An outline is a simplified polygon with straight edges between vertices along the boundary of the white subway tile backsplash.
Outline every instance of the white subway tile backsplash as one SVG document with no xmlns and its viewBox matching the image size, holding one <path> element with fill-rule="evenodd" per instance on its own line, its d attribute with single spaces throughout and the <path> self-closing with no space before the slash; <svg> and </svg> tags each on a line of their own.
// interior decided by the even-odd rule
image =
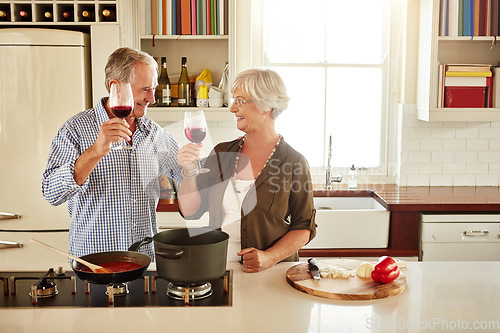
<svg viewBox="0 0 500 333">
<path fill-rule="evenodd" d="M 489 174 L 500 175 L 500 163 L 489 163 Z"/>
<path fill-rule="evenodd" d="M 441 139 L 421 139 L 419 140 L 420 146 L 420 150 L 427 150 L 432 151 L 443 150 L 443 140 Z"/>
<path fill-rule="evenodd" d="M 428 175 L 407 175 L 407 186 L 429 186 L 430 184 L 430 176 Z"/>
<path fill-rule="evenodd" d="M 443 163 L 442 170 L 443 170 L 443 174 L 447 175 L 460 174 L 465 174 L 466 166 L 466 164 L 464 163 Z"/>
<path fill-rule="evenodd" d="M 466 149 L 469 151 L 485 151 L 489 149 L 491 145 L 491 141 L 490 140 L 482 139 L 470 139 L 466 140 Z M 499 143 L 498 149 L 499 147 L 500 149 L 500 140 L 497 140 Z"/>
<path fill-rule="evenodd" d="M 498 151 L 479 151 L 481 152 L 477 152 L 478 156 L 478 162 L 491 163 L 496 162 L 500 162 L 500 152 Z"/>
<path fill-rule="evenodd" d="M 455 162 L 461 162 L 468 163 L 472 163 L 477 161 L 478 152 L 472 151 L 457 151 L 459 152 L 455 152 Z"/>
<path fill-rule="evenodd" d="M 430 175 L 430 186 L 452 186 L 453 184 L 453 176 L 451 175 Z"/>
<path fill-rule="evenodd" d="M 400 186 L 498 186 L 500 182 L 500 122 L 428 122 L 416 120 L 416 109 L 414 105 L 403 105 L 401 135 L 400 168 L 398 178 Z"/>
<path fill-rule="evenodd" d="M 468 175 L 455 175 L 454 178 L 453 182 L 453 186 L 475 186 L 476 184 L 476 176 Z"/>
<path fill-rule="evenodd" d="M 432 131 L 432 138 L 437 138 L 446 139 L 455 138 L 455 132 L 456 134 L 455 128 L 433 128 Z"/>
<path fill-rule="evenodd" d="M 419 164 L 417 163 L 401 163 L 401 168 L 400 172 L 404 174 L 419 174 L 420 170 L 419 169 Z"/>
<path fill-rule="evenodd" d="M 497 175 L 478 175 L 476 178 L 476 186 L 498 186 L 499 184 L 499 176 Z"/>
<path fill-rule="evenodd" d="M 421 141 L 417 139 L 411 139 L 407 138 L 409 139 L 402 139 L 402 145 L 404 145 L 406 150 L 409 151 L 417 151 L 421 150 L 420 143 L 421 145 Z"/>
<path fill-rule="evenodd" d="M 483 128 L 479 128 L 479 138 L 484 139 L 500 139 L 500 129 L 497 127 L 485 127 Z"/>
<path fill-rule="evenodd" d="M 446 151 L 433 151 L 432 154 L 432 162 L 441 162 L 445 163 L 447 162 L 449 163 L 454 162 L 455 153 L 454 152 Z"/>
<path fill-rule="evenodd" d="M 408 135 L 409 133 L 409 138 L 414 139 L 422 139 L 431 137 L 432 133 L 432 128 L 416 127 L 412 127 L 414 128 L 409 128 Z"/>
<path fill-rule="evenodd" d="M 440 163 L 421 163 L 419 169 L 419 174 L 430 174 L 428 175 L 442 174 L 442 164 Z"/>
<path fill-rule="evenodd" d="M 461 139 L 477 139 L 479 131 L 478 128 L 471 125 L 472 126 L 458 128 L 456 129 L 455 134 L 456 138 Z"/>
<path fill-rule="evenodd" d="M 447 139 L 443 141 L 443 150 L 449 150 L 453 151 L 460 150 L 466 150 L 466 140 L 462 139 Z"/>
<path fill-rule="evenodd" d="M 430 162 L 431 160 L 431 152 L 421 151 L 409 151 L 408 154 L 408 162 Z"/>
<path fill-rule="evenodd" d="M 487 163 L 466 163 L 466 174 L 471 175 L 471 174 L 482 175 L 480 174 L 487 175 L 488 173 L 489 167 Z"/>
<path fill-rule="evenodd" d="M 498 139 L 491 139 L 493 140 L 489 140 L 489 149 L 491 149 L 493 151 L 499 151 L 500 149 L 500 140 Z M 482 149 L 484 150 L 488 150 L 488 148 L 486 149 Z"/>
</svg>

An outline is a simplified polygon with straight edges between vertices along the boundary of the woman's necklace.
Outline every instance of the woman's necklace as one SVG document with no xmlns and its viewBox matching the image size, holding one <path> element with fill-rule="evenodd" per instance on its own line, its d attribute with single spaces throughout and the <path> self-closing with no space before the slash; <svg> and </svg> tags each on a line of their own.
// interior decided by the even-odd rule
<svg viewBox="0 0 500 333">
<path fill-rule="evenodd" d="M 231 182 L 234 190 L 236 194 L 248 191 L 253 184 L 253 182 L 251 183 L 243 189 L 242 190 L 238 190 L 235 185 L 236 176 L 237 176 L 239 162 L 240 156 L 242 149 L 246 136 L 245 135 L 242 139 L 238 152 L 238 154 L 235 159 L 234 172 L 233 176 L 231 178 Z M 273 149 L 260 172 L 258 174 L 256 178 L 256 180 L 269 162 L 277 149 L 277 148 L 281 141 L 282 136 L 278 134 L 278 138 L 276 143 Z"/>
</svg>

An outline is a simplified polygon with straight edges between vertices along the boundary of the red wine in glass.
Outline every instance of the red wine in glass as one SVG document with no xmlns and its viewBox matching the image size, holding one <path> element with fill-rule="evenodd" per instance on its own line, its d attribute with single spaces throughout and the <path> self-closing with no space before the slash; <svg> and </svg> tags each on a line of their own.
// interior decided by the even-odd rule
<svg viewBox="0 0 500 333">
<path fill-rule="evenodd" d="M 185 112 L 184 125 L 184 132 L 187 139 L 191 142 L 195 144 L 199 144 L 205 139 L 207 132 L 207 125 L 205 117 L 203 110 L 191 110 Z M 195 173 L 199 174 L 206 173 L 210 171 L 209 169 L 201 167 L 199 162 Z"/>
<path fill-rule="evenodd" d="M 132 109 L 132 107 L 130 106 L 114 106 L 116 107 L 112 107 L 111 109 L 114 115 L 120 118 L 125 118 L 131 113 Z"/>
<path fill-rule="evenodd" d="M 133 108 L 134 103 L 133 94 L 130 83 L 122 83 L 117 81 L 111 83 L 110 88 L 109 102 L 109 106 L 113 114 L 117 117 L 122 119 L 127 117 L 131 112 Z M 116 145 L 113 145 L 112 149 L 130 149 L 133 147 L 127 144 L 123 137 L 120 140 L 120 144 Z"/>
<path fill-rule="evenodd" d="M 206 135 L 206 128 L 194 127 L 188 127 L 184 129 L 187 139 L 193 143 L 200 143 L 205 139 Z"/>
</svg>

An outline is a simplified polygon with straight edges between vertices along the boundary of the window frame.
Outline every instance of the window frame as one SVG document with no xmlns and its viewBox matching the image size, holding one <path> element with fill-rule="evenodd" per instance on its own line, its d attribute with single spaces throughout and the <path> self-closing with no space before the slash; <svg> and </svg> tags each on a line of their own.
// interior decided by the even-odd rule
<svg viewBox="0 0 500 333">
<path fill-rule="evenodd" d="M 265 53 L 264 24 L 263 19 L 264 9 L 263 0 L 252 0 L 251 9 L 251 29 L 250 38 L 252 67 L 271 67 L 290 66 L 304 67 L 305 65 L 325 67 L 347 67 L 352 66 L 383 67 L 383 75 L 384 95 L 382 99 L 380 166 L 376 168 L 362 168 L 359 173 L 361 182 L 370 183 L 392 183 L 396 182 L 397 166 L 398 138 L 400 134 L 397 127 L 399 108 L 398 100 L 401 90 L 401 83 L 404 79 L 400 69 L 402 65 L 400 59 L 404 59 L 405 35 L 406 0 L 385 0 L 390 7 L 390 23 L 388 29 L 388 54 L 383 64 L 350 64 L 278 63 L 270 63 L 266 58 Z M 323 124 L 324 147 L 323 166 L 311 168 L 314 183 L 323 183 L 328 155 L 328 137 L 326 133 L 326 124 Z M 332 174 L 348 173 L 350 166 L 331 168 Z M 328 114 L 325 109 L 324 115 Z"/>
</svg>

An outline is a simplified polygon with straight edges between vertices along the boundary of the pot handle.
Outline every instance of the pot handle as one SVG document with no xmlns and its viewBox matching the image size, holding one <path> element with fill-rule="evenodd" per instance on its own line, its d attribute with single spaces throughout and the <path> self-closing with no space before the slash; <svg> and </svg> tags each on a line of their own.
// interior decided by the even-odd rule
<svg viewBox="0 0 500 333">
<path fill-rule="evenodd" d="M 153 239 L 152 237 L 145 237 L 144 239 L 131 245 L 128 249 L 128 251 L 133 251 L 137 252 L 140 247 L 146 244 L 152 243 Z"/>
<path fill-rule="evenodd" d="M 162 248 L 161 250 L 157 249 L 155 250 L 155 254 L 165 259 L 167 259 L 176 260 L 181 258 L 183 254 L 183 249 L 174 247 L 167 247 L 169 248 Z M 161 246 L 165 247 L 165 245 Z"/>
</svg>

